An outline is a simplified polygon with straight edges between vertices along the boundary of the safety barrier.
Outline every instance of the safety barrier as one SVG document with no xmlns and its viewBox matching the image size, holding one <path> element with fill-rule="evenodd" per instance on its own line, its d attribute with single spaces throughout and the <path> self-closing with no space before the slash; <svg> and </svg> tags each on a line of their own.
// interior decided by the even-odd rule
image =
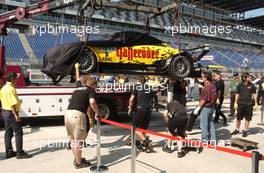
<svg viewBox="0 0 264 173">
<path fill-rule="evenodd" d="M 186 143 L 190 144 L 192 146 L 196 146 L 203 147 L 220 151 L 233 154 L 236 155 L 241 156 L 252 159 L 252 173 L 258 173 L 259 169 L 259 161 L 263 161 L 264 160 L 264 156 L 258 152 L 256 151 L 251 152 L 253 153 L 247 152 L 246 152 L 231 148 L 223 147 L 211 144 L 203 143 L 199 141 L 194 141 L 187 139 L 182 139 L 177 137 L 159 133 L 151 131 L 138 128 L 136 128 L 133 126 L 105 119 L 99 119 L 104 123 L 111 124 L 111 125 L 126 129 L 131 130 L 131 173 L 135 173 L 135 156 L 136 158 L 135 149 L 135 131 L 137 131 L 156 136 L 172 140 L 177 140 L 177 141 L 181 140 Z M 98 142 L 97 149 L 97 165 L 96 170 L 94 167 L 92 171 L 97 170 L 97 172 L 101 172 L 107 170 L 107 168 L 106 167 L 101 165 L 100 148 L 100 121 L 97 121 L 97 138 Z M 102 170 L 99 168 L 103 166 Z"/>
</svg>

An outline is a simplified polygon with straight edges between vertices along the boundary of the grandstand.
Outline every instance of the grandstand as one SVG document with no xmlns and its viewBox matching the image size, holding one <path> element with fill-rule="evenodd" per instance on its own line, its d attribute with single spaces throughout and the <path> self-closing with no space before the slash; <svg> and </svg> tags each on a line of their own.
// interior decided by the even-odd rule
<svg viewBox="0 0 264 173">
<path fill-rule="evenodd" d="M 256 24 L 250 25 L 249 19 L 241 18 L 241 14 L 247 10 L 257 8 L 258 4 L 251 8 L 244 8 L 244 10 L 235 13 L 231 10 L 236 10 L 241 8 L 235 8 L 233 3 L 228 9 L 228 4 L 221 6 L 221 3 L 214 3 L 211 1 L 195 1 L 195 3 L 187 1 L 183 1 L 179 6 L 179 14 L 175 23 L 174 20 L 176 12 L 165 13 L 150 20 L 151 34 L 174 46 L 180 46 L 185 49 L 206 43 L 212 46 L 209 56 L 213 56 L 213 60 L 201 60 L 201 64 L 205 66 L 210 65 L 221 65 L 227 68 L 241 68 L 244 60 L 249 59 L 249 67 L 253 69 L 263 69 L 264 65 L 264 55 L 262 51 L 264 46 L 264 28 L 258 27 L 263 25 Z M 41 64 L 44 55 L 50 47 L 52 48 L 64 43 L 79 41 L 79 36 L 73 33 L 53 34 L 48 34 L 40 35 L 32 33 L 32 25 L 47 25 L 47 21 L 51 24 L 68 26 L 73 25 L 77 25 L 76 19 L 77 11 L 75 6 L 62 11 L 57 11 L 50 14 L 45 14 L 23 21 L 13 27 L 19 30 L 19 33 L 11 32 L 5 37 L 4 42 L 7 48 L 6 55 L 7 61 L 33 61 Z M 88 39 L 93 40 L 100 39 L 101 35 L 107 34 L 119 31 L 125 31 L 129 30 L 133 31 L 144 32 L 144 23 L 146 14 L 139 12 L 104 7 L 100 10 L 96 10 L 94 14 L 90 26 L 99 26 L 100 30 L 100 34 L 90 34 Z M 231 32 L 216 33 L 190 32 L 188 31 L 179 35 L 166 32 L 166 27 L 171 26 L 179 26 L 179 24 L 186 27 L 191 26 L 208 27 L 212 26 L 219 27 L 231 27 Z M 13 9 L 20 4 L 30 3 L 30 1 L 18 0 L 9 0 L 8 3 L 0 4 L 0 12 L 4 12 Z M 155 1 L 144 1 L 148 4 L 155 4 L 161 6 L 167 5 L 171 1 L 161 1 L 158 3 Z M 239 14 L 239 18 L 235 15 Z"/>
</svg>

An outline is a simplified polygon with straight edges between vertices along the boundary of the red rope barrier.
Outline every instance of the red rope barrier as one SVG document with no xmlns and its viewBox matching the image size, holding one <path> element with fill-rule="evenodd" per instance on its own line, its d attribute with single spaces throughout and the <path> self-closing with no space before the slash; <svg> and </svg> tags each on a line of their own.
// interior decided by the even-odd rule
<svg viewBox="0 0 264 173">
<path fill-rule="evenodd" d="M 203 143 L 199 141 L 195 141 L 186 139 L 181 139 L 181 138 L 168 135 L 155 132 L 138 128 L 137 128 L 134 130 L 148 134 L 165 138 L 172 140 L 181 140 L 187 143 L 191 146 L 205 147 L 210 149 L 214 149 L 220 151 L 230 153 L 241 156 L 249 158 L 252 158 L 252 153 L 242 151 L 230 148 L 222 147 L 215 145 Z M 131 125 L 120 123 L 105 119 L 101 119 L 102 122 L 109 124 L 126 129 L 130 129 L 132 128 Z M 262 155 L 260 159 L 260 160 L 264 160 L 264 156 Z"/>
</svg>

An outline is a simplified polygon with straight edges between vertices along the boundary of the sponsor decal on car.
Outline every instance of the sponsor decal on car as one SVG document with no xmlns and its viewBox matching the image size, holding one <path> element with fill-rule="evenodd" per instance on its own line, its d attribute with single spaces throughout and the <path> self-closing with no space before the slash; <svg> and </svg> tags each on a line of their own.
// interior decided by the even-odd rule
<svg viewBox="0 0 264 173">
<path fill-rule="evenodd" d="M 116 56 L 120 58 L 121 61 L 124 58 L 128 58 L 128 60 L 133 60 L 135 58 L 155 59 L 159 59 L 159 50 L 155 50 L 148 48 L 135 49 L 131 48 L 117 48 L 116 51 Z"/>
</svg>

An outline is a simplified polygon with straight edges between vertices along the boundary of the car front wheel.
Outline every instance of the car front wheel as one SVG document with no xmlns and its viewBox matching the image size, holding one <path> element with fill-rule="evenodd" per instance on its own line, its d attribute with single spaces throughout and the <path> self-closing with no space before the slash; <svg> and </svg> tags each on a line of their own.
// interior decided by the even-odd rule
<svg viewBox="0 0 264 173">
<path fill-rule="evenodd" d="M 173 58 L 170 63 L 169 68 L 169 72 L 172 77 L 177 78 L 185 78 L 189 76 L 191 72 L 192 66 L 190 62 L 186 57 L 182 56 L 178 56 L 178 57 Z"/>
<path fill-rule="evenodd" d="M 86 48 L 85 47 L 82 51 L 82 52 L 78 61 L 78 62 L 80 65 L 80 71 L 85 74 L 92 72 L 95 68 L 97 64 L 97 60 L 96 56 L 90 49 Z"/>
<path fill-rule="evenodd" d="M 98 108 L 101 113 L 102 118 L 101 116 L 101 118 L 107 119 L 111 119 L 115 112 L 113 107 L 112 106 L 109 102 L 103 100 L 99 100 L 98 103 Z"/>
</svg>

